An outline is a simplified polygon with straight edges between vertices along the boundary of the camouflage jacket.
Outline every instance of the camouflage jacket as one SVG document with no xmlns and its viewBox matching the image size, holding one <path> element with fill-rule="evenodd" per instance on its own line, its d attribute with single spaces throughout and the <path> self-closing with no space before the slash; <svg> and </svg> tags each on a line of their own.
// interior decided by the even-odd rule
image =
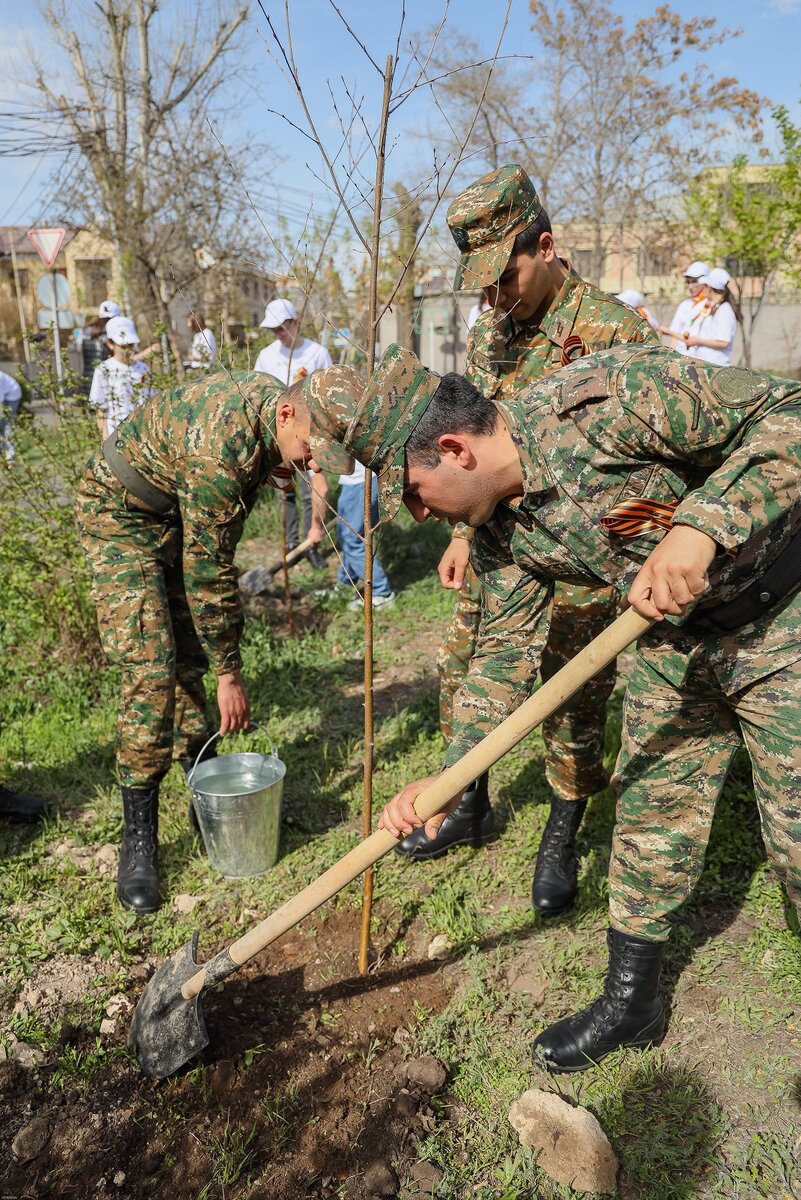
<svg viewBox="0 0 801 1200">
<path fill-rule="evenodd" d="M 480 317 L 468 332 L 466 376 L 486 397 L 504 400 L 517 394 L 522 388 L 579 356 L 621 343 L 660 343 L 650 324 L 637 313 L 614 297 L 595 288 L 580 278 L 571 268 L 551 306 L 539 325 L 518 322 L 491 309 Z"/>
<path fill-rule="evenodd" d="M 801 384 L 737 368 L 712 366 L 660 347 L 621 346 L 580 359 L 498 406 L 519 452 L 525 491 L 518 505 L 499 504 L 491 520 L 476 531 L 472 557 L 482 586 L 482 612 L 476 652 L 454 705 L 454 736 L 445 760 L 450 765 L 527 697 L 536 678 L 549 623 L 549 604 L 555 580 L 627 588 L 665 531 L 660 529 L 625 537 L 607 532 L 600 522 L 613 506 L 626 499 L 646 498 L 677 506 L 672 522 L 690 525 L 712 536 L 721 548 L 710 572 L 711 587 L 697 606 L 700 611 L 732 598 L 762 574 L 801 526 Z M 661 659 L 661 668 L 673 684 L 680 685 L 701 653 L 729 694 L 801 658 L 801 622 L 793 601 L 726 636 L 697 632 L 686 618 L 661 622 L 646 635 L 642 644 L 675 648 Z"/>
<path fill-rule="evenodd" d="M 244 622 L 233 555 L 260 486 L 268 481 L 282 459 L 272 435 L 275 399 L 286 390 L 285 385 L 268 375 L 238 371 L 205 376 L 203 380 L 151 397 L 116 429 L 116 448 L 145 479 L 176 500 L 182 525 L 184 583 L 195 626 L 215 672 L 219 674 L 241 667 L 238 644 Z"/>
<path fill-rule="evenodd" d="M 540 324 L 519 323 L 495 310 L 489 310 L 476 321 L 468 333 L 465 376 L 488 398 L 503 400 L 514 397 L 522 388 L 580 356 L 621 343 L 661 344 L 649 323 L 633 310 L 609 294 L 601 292 L 583 280 L 570 268 L 561 288 Z M 471 537 L 471 530 L 460 524 L 455 527 L 454 536 Z"/>
</svg>

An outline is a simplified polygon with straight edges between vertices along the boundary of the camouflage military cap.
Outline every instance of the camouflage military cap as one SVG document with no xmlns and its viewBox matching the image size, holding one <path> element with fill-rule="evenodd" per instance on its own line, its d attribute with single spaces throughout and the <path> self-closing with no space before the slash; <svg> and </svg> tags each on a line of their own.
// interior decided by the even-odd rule
<svg viewBox="0 0 801 1200">
<path fill-rule="evenodd" d="M 360 403 L 345 432 L 344 443 L 357 459 L 377 474 L 380 518 L 382 522 L 390 520 L 397 512 L 401 504 L 404 486 L 405 445 L 441 384 L 440 376 L 424 367 L 413 353 L 397 345 L 391 345 L 387 349 L 370 379 Z"/>
<path fill-rule="evenodd" d="M 542 205 L 530 178 L 519 164 L 510 164 L 484 175 L 456 197 L 447 210 L 447 222 L 461 255 L 454 282 L 455 290 L 475 289 L 487 286 L 497 281 L 505 270 L 512 252 L 515 237 L 536 220 L 542 211 Z"/>
<path fill-rule="evenodd" d="M 361 399 L 365 384 L 363 378 L 353 366 L 335 365 L 312 372 L 304 381 L 303 392 L 311 417 L 310 446 L 313 458 L 325 470 L 344 474 L 352 472 L 354 467 L 353 457 L 342 444 L 345 432 Z"/>
</svg>

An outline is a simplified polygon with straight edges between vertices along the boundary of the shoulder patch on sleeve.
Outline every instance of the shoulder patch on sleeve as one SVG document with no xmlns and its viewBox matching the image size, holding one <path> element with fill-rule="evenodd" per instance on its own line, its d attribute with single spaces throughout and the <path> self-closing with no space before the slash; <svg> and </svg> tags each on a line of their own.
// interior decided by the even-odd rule
<svg viewBox="0 0 801 1200">
<path fill-rule="evenodd" d="M 708 385 L 714 396 L 725 406 L 733 408 L 746 407 L 760 394 L 769 390 L 771 386 L 771 381 L 767 373 L 732 367 L 723 367 L 710 376 Z"/>
</svg>

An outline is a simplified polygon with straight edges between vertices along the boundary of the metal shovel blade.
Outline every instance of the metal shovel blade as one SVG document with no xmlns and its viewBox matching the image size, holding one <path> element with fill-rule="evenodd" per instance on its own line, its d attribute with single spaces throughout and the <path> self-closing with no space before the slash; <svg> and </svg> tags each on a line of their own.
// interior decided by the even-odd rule
<svg viewBox="0 0 801 1200">
<path fill-rule="evenodd" d="M 190 942 L 170 956 L 153 975 L 140 998 L 133 1016 L 129 1037 L 129 1045 L 135 1052 L 141 1068 L 147 1075 L 157 1078 L 169 1076 L 196 1056 L 208 1045 L 209 1039 L 205 1022 L 199 1003 L 200 994 L 189 1000 L 183 999 L 181 988 L 198 970 L 197 954 L 198 936 L 196 932 Z"/>
</svg>

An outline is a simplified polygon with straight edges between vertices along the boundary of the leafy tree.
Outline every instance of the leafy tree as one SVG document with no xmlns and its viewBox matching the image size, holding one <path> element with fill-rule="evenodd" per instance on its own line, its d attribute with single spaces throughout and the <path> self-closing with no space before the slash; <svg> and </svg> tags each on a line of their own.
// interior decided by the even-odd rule
<svg viewBox="0 0 801 1200">
<path fill-rule="evenodd" d="M 517 159 L 528 165 L 551 217 L 582 224 L 587 230 L 591 251 L 588 277 L 601 279 L 608 242 L 621 230 L 660 222 L 665 196 L 682 191 L 688 168 L 713 160 L 716 144 L 734 127 L 758 136 L 763 99 L 728 76 L 715 77 L 709 67 L 709 53 L 736 35 L 709 17 L 682 18 L 665 3 L 628 26 L 607 0 L 530 0 L 532 44 L 514 49 L 530 53 L 534 66 L 523 70 L 503 61 L 491 73 L 485 109 L 470 142 L 472 174 Z M 463 118 L 488 78 L 488 65 L 459 70 L 459 59 L 465 52 L 475 58 L 477 46 L 468 39 L 438 50 L 429 68 L 442 111 L 451 125 L 443 140 L 461 134 Z"/>
<path fill-rule="evenodd" d="M 42 113 L 66 154 L 72 154 L 73 169 L 61 186 L 59 201 L 63 214 L 97 230 L 112 241 L 134 315 L 148 324 L 152 312 L 169 329 L 168 305 L 173 296 L 196 280 L 201 272 L 194 251 L 202 246 L 220 263 L 242 247 L 241 204 L 234 201 L 239 170 L 234 147 L 223 152 L 209 131 L 209 119 L 221 113 L 221 89 L 231 81 L 228 61 L 237 49 L 237 37 L 249 10 L 234 0 L 223 0 L 221 17 L 215 29 L 198 17 L 175 21 L 175 13 L 162 12 L 159 0 L 104 0 L 91 5 L 51 0 L 42 9 L 55 46 L 64 53 L 64 73 L 56 74 L 51 59 L 32 62 L 32 81 L 45 103 Z"/>
</svg>

